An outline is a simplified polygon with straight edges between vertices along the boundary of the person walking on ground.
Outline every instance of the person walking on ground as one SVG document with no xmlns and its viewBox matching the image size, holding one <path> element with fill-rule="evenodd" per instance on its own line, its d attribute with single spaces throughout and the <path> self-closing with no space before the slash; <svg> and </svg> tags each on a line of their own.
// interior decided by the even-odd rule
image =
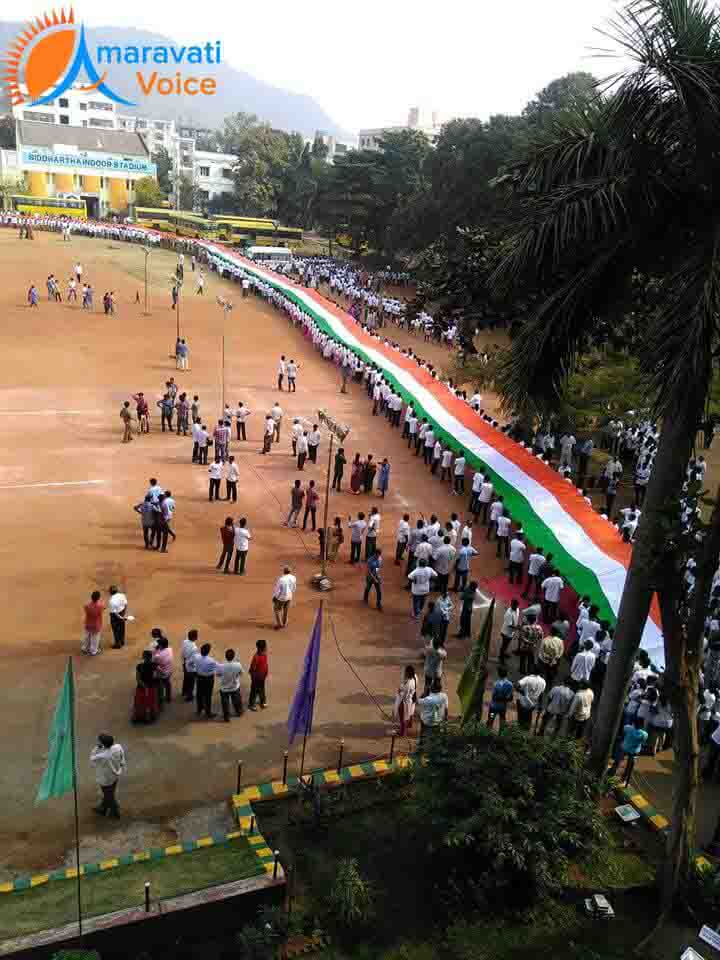
<svg viewBox="0 0 720 960">
<path fill-rule="evenodd" d="M 167 552 L 168 536 L 172 537 L 173 543 L 177 538 L 175 533 L 171 528 L 170 524 L 173 518 L 176 504 L 170 490 L 166 490 L 161 496 L 159 502 L 159 521 L 158 544 L 160 547 L 160 552 Z"/>
<path fill-rule="evenodd" d="M 129 442 L 133 439 L 132 432 L 132 423 L 134 419 L 130 410 L 130 402 L 125 400 L 120 411 L 120 417 L 123 424 L 123 435 L 122 442 L 125 443 Z"/>
<path fill-rule="evenodd" d="M 351 531 L 351 550 L 349 563 L 354 564 L 360 561 L 362 546 L 362 541 L 367 525 L 364 512 L 358 512 L 357 519 L 353 521 L 349 515 L 348 520 L 348 526 Z"/>
<path fill-rule="evenodd" d="M 521 676 L 527 676 L 535 667 L 535 652 L 543 641 L 544 637 L 543 629 L 537 622 L 534 614 L 530 613 L 525 616 L 526 623 L 520 628 L 518 649 L 519 653 L 519 669 Z"/>
<path fill-rule="evenodd" d="M 539 707 L 546 687 L 545 680 L 538 675 L 530 674 L 518 681 L 517 688 L 521 693 L 516 703 L 519 726 L 527 731 L 531 731 L 533 714 Z"/>
<path fill-rule="evenodd" d="M 242 401 L 238 401 L 238 406 L 235 412 L 236 424 L 236 432 L 237 440 L 247 441 L 246 430 L 246 424 L 247 418 L 251 415 L 251 411 L 245 407 Z"/>
<path fill-rule="evenodd" d="M 285 566 L 282 574 L 275 583 L 272 596 L 276 630 L 287 626 L 289 608 L 293 598 L 297 585 L 296 577 L 291 573 L 290 567 Z"/>
<path fill-rule="evenodd" d="M 453 469 L 454 481 L 453 495 L 461 495 L 465 493 L 465 472 L 466 460 L 462 452 L 455 460 Z"/>
<path fill-rule="evenodd" d="M 301 482 L 298 478 L 291 489 L 291 503 L 289 512 L 286 520 L 283 525 L 289 527 L 296 527 L 299 515 L 304 503 L 305 493 L 301 486 Z"/>
<path fill-rule="evenodd" d="M 470 545 L 470 541 L 468 537 L 464 537 L 457 552 L 455 560 L 455 578 L 453 588 L 453 592 L 461 592 L 466 586 L 470 570 L 470 565 L 472 557 L 477 555 L 477 551 Z"/>
<path fill-rule="evenodd" d="M 283 391 L 283 381 L 286 375 L 287 365 L 285 355 L 281 355 L 281 357 L 278 365 L 277 378 L 277 388 L 279 391 Z"/>
<path fill-rule="evenodd" d="M 316 464 L 317 462 L 318 453 L 321 435 L 317 424 L 313 424 L 312 430 L 307 434 L 308 450 L 308 456 L 311 463 Z"/>
<path fill-rule="evenodd" d="M 229 574 L 229 565 L 232 557 L 234 545 L 234 523 L 232 517 L 227 517 L 224 524 L 220 529 L 220 533 L 222 546 L 222 551 L 216 567 L 218 571 L 224 566 L 224 574 Z"/>
<path fill-rule="evenodd" d="M 267 645 L 265 639 L 259 639 L 256 643 L 256 652 L 253 656 L 249 669 L 251 684 L 248 706 L 251 711 L 257 711 L 256 703 L 259 702 L 262 709 L 267 706 L 266 693 L 266 682 L 269 670 L 268 666 Z"/>
<path fill-rule="evenodd" d="M 302 527 L 303 531 L 306 531 L 308 516 L 310 516 L 312 525 L 312 531 L 316 531 L 316 517 L 319 500 L 319 495 L 316 488 L 314 479 L 309 481 L 305 502 L 305 508 Z"/>
<path fill-rule="evenodd" d="M 382 611 L 382 594 L 381 571 L 383 561 L 382 556 L 382 550 L 378 547 L 369 557 L 367 561 L 367 568 L 366 583 L 363 598 L 364 603 L 368 603 L 371 589 L 375 590 L 377 610 Z"/>
<path fill-rule="evenodd" d="M 368 560 L 376 550 L 377 546 L 377 538 L 379 533 L 381 521 L 381 516 L 377 507 L 372 506 L 368 520 L 365 545 L 365 559 Z"/>
<path fill-rule="evenodd" d="M 517 598 L 513 598 L 510 605 L 506 610 L 504 616 L 500 634 L 501 644 L 498 658 L 501 664 L 504 664 L 507 657 L 507 651 L 511 643 L 518 633 L 520 626 L 520 619 L 519 602 Z"/>
<path fill-rule="evenodd" d="M 187 634 L 181 649 L 181 656 L 183 667 L 183 674 L 182 697 L 185 702 L 192 702 L 194 698 L 196 679 L 196 670 L 195 661 L 199 654 L 199 650 L 197 645 L 198 633 L 197 629 L 190 629 Z"/>
<path fill-rule="evenodd" d="M 561 729 L 563 721 L 567 716 L 575 693 L 566 681 L 561 681 L 550 690 L 546 708 L 543 713 L 539 732 L 542 737 L 550 723 L 554 723 L 553 735 L 557 735 Z"/>
<path fill-rule="evenodd" d="M 332 489 L 341 492 L 341 485 L 345 466 L 347 462 L 344 453 L 344 448 L 340 447 L 337 451 L 334 458 L 334 469 L 332 483 Z"/>
<path fill-rule="evenodd" d="M 402 520 L 399 522 L 396 534 L 395 566 L 399 566 L 401 564 L 404 554 L 407 548 L 410 534 L 409 522 L 410 518 L 410 514 L 404 514 Z"/>
<path fill-rule="evenodd" d="M 564 587 L 564 583 L 561 577 L 553 570 L 550 576 L 546 577 L 541 583 L 541 588 L 543 592 L 543 617 L 546 623 L 551 623 L 558 618 L 558 612 L 561 593 Z"/>
<path fill-rule="evenodd" d="M 149 724 L 155 722 L 159 711 L 159 707 L 156 674 L 152 651 L 144 650 L 142 656 L 142 661 L 136 665 L 136 688 L 131 719 L 132 723 L 144 723 Z"/>
<path fill-rule="evenodd" d="M 263 454 L 269 454 L 271 450 L 271 446 L 273 441 L 273 437 L 275 432 L 275 425 L 271 415 L 267 413 L 265 420 L 263 439 L 263 448 L 261 452 Z"/>
<path fill-rule="evenodd" d="M 423 696 L 427 696 L 430 692 L 436 679 L 442 679 L 444 663 L 447 657 L 447 652 L 444 647 L 442 639 L 438 636 L 433 636 L 431 640 L 423 649 L 422 654 L 424 658 L 424 689 Z"/>
<path fill-rule="evenodd" d="M 105 606 L 99 591 L 93 591 L 89 603 L 85 604 L 84 609 L 85 618 L 84 625 L 84 634 L 81 646 L 81 653 L 94 656 L 101 652 L 102 617 Z"/>
<path fill-rule="evenodd" d="M 447 694 L 443 692 L 441 679 L 437 678 L 434 682 L 430 693 L 425 697 L 418 699 L 417 706 L 420 718 L 420 735 L 417 749 L 422 750 L 426 745 L 429 739 L 440 725 L 447 720 L 449 702 Z"/>
<path fill-rule="evenodd" d="M 568 713 L 568 734 L 578 740 L 583 738 L 586 725 L 591 715 L 594 693 L 587 682 L 581 681 L 570 705 Z"/>
<path fill-rule="evenodd" d="M 412 608 L 412 619 L 417 620 L 425 605 L 425 603 L 430 592 L 430 585 L 432 580 L 437 578 L 437 573 L 433 568 L 428 566 L 426 560 L 421 559 L 418 566 L 407 576 L 411 584 Z"/>
<path fill-rule="evenodd" d="M 467 638 L 471 636 L 472 620 L 472 616 L 474 605 L 478 590 L 478 585 L 476 581 L 471 581 L 463 590 L 461 596 L 461 607 L 458 632 L 455 636 L 458 638 Z"/>
<path fill-rule="evenodd" d="M 217 673 L 219 677 L 219 691 L 224 722 L 230 722 L 230 705 L 232 704 L 236 716 L 240 717 L 244 713 L 241 690 L 241 677 L 243 673 L 242 665 L 235 658 L 235 653 L 234 649 L 227 649 L 225 655 L 225 663 L 218 666 Z"/>
<path fill-rule="evenodd" d="M 507 707 L 512 701 L 514 693 L 513 683 L 508 679 L 508 670 L 503 666 L 498 667 L 498 678 L 492 688 L 487 723 L 488 728 L 493 728 L 494 724 L 495 718 L 499 718 L 499 725 L 501 730 L 505 726 Z"/>
<path fill-rule="evenodd" d="M 368 454 L 367 459 L 364 466 L 363 477 L 364 492 L 367 494 L 371 494 L 373 490 L 377 468 L 372 454 Z"/>
<path fill-rule="evenodd" d="M 149 549 L 153 546 L 153 542 L 157 525 L 156 518 L 158 511 L 151 494 L 146 494 L 143 502 L 137 504 L 132 508 L 140 515 L 145 549 Z"/>
<path fill-rule="evenodd" d="M 380 466 L 380 469 L 378 475 L 378 490 L 382 498 L 384 498 L 389 487 L 390 465 L 386 457 L 384 458 Z"/>
<path fill-rule="evenodd" d="M 156 647 L 153 656 L 153 661 L 156 667 L 159 690 L 159 702 L 161 710 L 163 703 L 170 703 L 172 699 L 173 652 L 165 635 L 160 632 L 156 639 Z"/>
<path fill-rule="evenodd" d="M 252 538 L 252 534 L 247 527 L 247 518 L 242 517 L 234 529 L 235 559 L 234 574 L 245 575 L 245 571 L 247 556 L 249 549 L 249 542 Z"/>
<path fill-rule="evenodd" d="M 232 500 L 233 504 L 237 502 L 237 486 L 239 478 L 239 469 L 235 460 L 234 456 L 229 456 L 226 477 L 226 501 Z"/>
<path fill-rule="evenodd" d="M 288 392 L 296 392 L 296 381 L 299 364 L 296 363 L 294 359 L 292 359 L 286 363 L 286 369 L 288 384 Z"/>
<path fill-rule="evenodd" d="M 283 413 L 283 409 L 276 401 L 271 410 L 271 416 L 273 421 L 274 431 L 274 442 L 280 442 L 281 436 L 281 429 Z"/>
<path fill-rule="evenodd" d="M 128 603 L 126 595 L 120 591 L 117 586 L 112 585 L 109 589 L 109 597 L 108 606 L 110 614 L 110 620 L 113 637 L 113 641 L 112 648 L 119 649 L 125 645 L 125 625 L 127 621 L 127 609 Z"/>
<path fill-rule="evenodd" d="M 406 665 L 402 679 L 396 695 L 394 713 L 398 721 L 398 735 L 402 737 L 408 735 L 412 727 L 417 698 L 417 681 L 415 667 L 411 665 Z"/>
<path fill-rule="evenodd" d="M 356 495 L 359 495 L 364 472 L 364 464 L 361 460 L 360 453 L 357 452 L 351 466 L 351 492 Z"/>
<path fill-rule="evenodd" d="M 196 656 L 194 661 L 196 677 L 196 712 L 199 717 L 204 711 L 207 719 L 211 719 L 216 716 L 212 711 L 212 700 L 214 681 L 219 665 L 210 655 L 211 644 L 206 643 L 201 646 L 199 655 Z"/>
<path fill-rule="evenodd" d="M 339 551 L 344 541 L 344 534 L 342 524 L 342 519 L 339 517 L 335 517 L 333 525 L 330 532 L 330 540 L 328 558 L 328 562 L 335 562 Z"/>
<path fill-rule="evenodd" d="M 295 446 L 297 453 L 297 469 L 301 471 L 304 470 L 304 464 L 305 464 L 309 448 L 307 431 L 303 431 L 297 438 L 295 442 Z"/>
<path fill-rule="evenodd" d="M 90 763 L 94 770 L 96 782 L 101 790 L 102 798 L 99 805 L 93 810 L 101 816 L 110 816 L 116 819 L 120 817 L 120 811 L 117 799 L 117 789 L 119 778 L 126 773 L 127 767 L 124 751 L 121 745 L 115 742 L 114 737 L 109 734 L 100 734 L 96 745 L 92 750 L 90 756 Z"/>
<path fill-rule="evenodd" d="M 522 585 L 523 572 L 525 555 L 527 548 L 522 534 L 519 530 L 510 541 L 509 546 L 509 580 L 510 584 Z"/>
<path fill-rule="evenodd" d="M 208 469 L 209 479 L 209 502 L 213 502 L 214 499 L 221 500 L 220 493 L 221 482 L 223 475 L 223 464 L 218 453 Z"/>
</svg>

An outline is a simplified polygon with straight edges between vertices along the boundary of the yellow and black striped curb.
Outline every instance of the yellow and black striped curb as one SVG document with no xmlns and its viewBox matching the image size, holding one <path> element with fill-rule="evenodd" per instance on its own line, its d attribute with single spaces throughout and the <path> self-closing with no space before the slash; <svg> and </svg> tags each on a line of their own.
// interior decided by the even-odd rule
<svg viewBox="0 0 720 960">
<path fill-rule="evenodd" d="M 665 839 L 670 832 L 670 821 L 653 807 L 642 794 L 638 793 L 627 787 L 617 787 L 615 793 L 623 802 L 631 804 L 638 811 L 642 818 L 650 827 L 653 831 L 659 834 Z M 711 861 L 699 854 L 695 859 L 696 867 L 701 871 L 712 867 Z"/>
<path fill-rule="evenodd" d="M 232 797 L 232 806 L 241 834 L 246 835 L 267 874 L 276 871 L 274 854 L 258 830 L 254 804 L 274 799 L 286 797 L 296 790 L 300 779 L 295 776 L 289 776 L 285 784 L 281 781 L 270 781 L 262 784 L 246 787 Z M 400 755 L 392 760 L 384 759 L 351 765 L 346 767 L 309 772 L 303 779 L 307 782 L 312 778 L 315 785 L 337 786 L 343 783 L 356 782 L 365 778 L 377 778 L 408 767 L 413 763 L 408 755 Z M 281 865 L 277 863 L 277 877 L 284 876 Z"/>
<path fill-rule="evenodd" d="M 82 864 L 80 870 L 80 877 L 87 877 L 141 862 L 162 860 L 161 859 L 227 843 L 243 838 L 248 839 L 253 848 L 253 839 L 247 837 L 241 830 L 223 834 L 217 834 L 164 847 L 129 854 L 114 858 L 109 858 L 98 863 Z M 52 881 L 75 879 L 78 873 L 76 868 L 67 868 L 28 877 L 19 878 L 0 884 L 0 894 L 14 893 L 37 887 Z"/>
</svg>

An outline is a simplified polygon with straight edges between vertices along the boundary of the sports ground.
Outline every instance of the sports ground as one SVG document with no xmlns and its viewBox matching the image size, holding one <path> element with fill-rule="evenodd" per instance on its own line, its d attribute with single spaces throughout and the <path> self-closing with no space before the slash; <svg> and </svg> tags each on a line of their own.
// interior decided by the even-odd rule
<svg viewBox="0 0 720 960">
<path fill-rule="evenodd" d="M 176 256 L 160 249 L 150 256 L 150 316 L 143 316 L 144 255 L 138 246 L 37 232 L 34 241 L 19 241 L 10 230 L 0 233 L 0 353 L 4 366 L 0 399 L 4 428 L 0 466 L 1 570 L 5 585 L 4 692 L 0 707 L 3 784 L 0 844 L 3 876 L 57 864 L 72 842 L 72 804 L 68 799 L 32 806 L 46 757 L 49 724 L 68 655 L 76 657 L 81 833 L 103 830 L 91 810 L 96 789 L 86 760 L 99 732 L 109 731 L 126 747 L 129 769 L 120 793 L 124 824 L 134 819 L 160 823 L 203 804 L 223 802 L 233 790 L 240 759 L 245 782 L 260 782 L 280 773 L 287 743 L 286 720 L 319 600 L 308 581 L 318 568 L 316 536 L 282 528 L 293 480 L 300 475 L 324 488 L 327 442 L 324 437 L 318 465 L 298 474 L 290 451 L 289 428 L 293 415 L 310 418 L 323 407 L 352 428 L 344 449 L 392 462 L 390 492 L 385 502 L 345 492 L 331 499 L 330 516 L 347 516 L 378 502 L 383 518 L 380 542 L 386 552 L 384 614 L 362 605 L 364 569 L 347 566 L 348 541 L 333 571 L 335 589 L 328 597 L 313 734 L 308 747 L 309 766 L 332 765 L 344 738 L 346 763 L 388 751 L 393 697 L 403 665 L 418 662 L 418 627 L 409 618 L 409 597 L 401 588 L 404 569 L 391 565 L 395 528 L 403 512 L 436 512 L 443 520 L 466 504 L 427 473 L 384 419 L 374 418 L 362 387 L 353 384 L 343 396 L 336 368 L 322 359 L 278 311 L 209 272 L 204 297 L 196 296 L 187 264 L 180 330 L 190 343 L 191 371 L 179 373 L 170 357 L 177 330 L 168 292 Z M 193 706 L 174 702 L 154 727 L 133 727 L 129 722 L 135 666 L 154 626 L 163 628 L 177 654 L 187 629 L 194 626 L 220 659 L 230 645 L 246 667 L 258 637 L 269 641 L 269 708 L 228 723 L 195 719 Z M 200 400 L 204 420 L 210 425 L 220 412 L 222 313 L 215 296 L 231 297 L 235 306 L 226 328 L 226 399 L 252 409 L 247 443 L 231 445 L 241 470 L 238 504 L 208 503 L 207 470 L 190 462 L 191 439 L 159 433 L 159 414 L 149 435 L 121 445 L 120 405 L 142 389 L 153 407 L 170 375 Z M 104 628 L 104 653 L 93 660 L 79 656 L 83 606 L 93 589 L 105 591 L 114 582 L 127 593 L 132 614 L 126 649 L 111 651 L 109 625 Z M 144 551 L 139 519 L 131 508 L 142 499 L 152 475 L 176 497 L 175 541 L 167 555 Z M 246 577 L 224 576 L 214 568 L 220 552 L 219 528 L 228 514 L 247 517 L 253 536 Z M 63 289 L 77 259 L 95 290 L 95 313 L 46 301 L 45 278 L 52 271 Z M 291 565 L 300 583 L 287 631 L 272 630 L 271 590 L 284 564 Z M 279 396 L 285 413 L 282 441 L 269 456 L 260 456 L 262 416 Z M 276 393 L 275 370 L 281 353 L 300 362 L 297 394 Z M 453 713 L 455 680 L 468 650 L 465 641 L 449 641 L 448 688 Z M 493 576 L 501 570 L 493 552 L 481 544 L 473 576 Z M 105 289 L 115 292 L 117 315 L 105 318 L 100 305 Z M 39 310 L 27 308 L 24 295 L 33 281 L 41 293 Z M 415 342 L 421 355 L 447 358 L 445 349 Z M 290 748 L 290 770 L 299 764 L 298 743 Z"/>
</svg>

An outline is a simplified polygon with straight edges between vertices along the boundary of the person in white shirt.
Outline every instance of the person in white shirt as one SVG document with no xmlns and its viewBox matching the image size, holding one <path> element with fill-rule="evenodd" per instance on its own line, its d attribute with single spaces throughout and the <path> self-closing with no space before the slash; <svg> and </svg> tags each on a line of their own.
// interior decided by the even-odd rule
<svg viewBox="0 0 720 960">
<path fill-rule="evenodd" d="M 238 441 L 247 439 L 246 434 L 246 421 L 252 412 L 244 406 L 243 402 L 238 401 L 238 406 L 235 412 L 236 424 L 236 432 Z"/>
<path fill-rule="evenodd" d="M 286 360 L 284 355 L 282 355 L 279 362 L 278 366 L 277 377 L 277 386 L 278 390 L 282 391 L 283 387 L 283 381 L 286 374 L 287 365 Z"/>
<path fill-rule="evenodd" d="M 582 681 L 588 683 L 590 679 L 596 660 L 595 654 L 593 652 L 593 640 L 586 640 L 580 652 L 576 654 L 572 662 L 570 674 L 571 678 L 578 683 Z"/>
<path fill-rule="evenodd" d="M 440 478 L 442 482 L 446 479 L 450 482 L 452 481 L 452 468 L 453 454 L 452 449 L 448 448 L 443 450 L 441 460 L 441 471 Z"/>
<path fill-rule="evenodd" d="M 558 612 L 560 596 L 564 585 L 563 581 L 554 570 L 550 576 L 544 579 L 541 584 L 541 588 L 543 592 L 543 616 L 546 623 L 551 623 L 558 618 Z"/>
<path fill-rule="evenodd" d="M 477 501 L 475 505 L 477 511 L 473 511 L 476 516 L 482 511 L 482 522 L 487 525 L 488 521 L 488 513 L 493 496 L 493 485 L 488 479 L 484 479 L 478 492 Z"/>
<path fill-rule="evenodd" d="M 418 699 L 417 704 L 421 727 L 418 748 L 419 750 L 426 744 L 428 736 L 432 735 L 432 731 L 447 719 L 449 703 L 448 697 L 442 690 L 442 680 L 439 676 L 432 681 L 431 692 L 426 696 Z"/>
<path fill-rule="evenodd" d="M 249 542 L 252 538 L 252 534 L 247 527 L 247 518 L 243 517 L 238 520 L 238 525 L 234 527 L 234 544 L 236 552 L 235 555 L 234 574 L 245 575 L 246 560 L 249 549 Z"/>
<path fill-rule="evenodd" d="M 280 442 L 280 435 L 283 413 L 282 408 L 276 401 L 270 412 L 274 425 L 274 442 Z"/>
<path fill-rule="evenodd" d="M 407 579 L 411 582 L 412 605 L 412 619 L 417 620 L 424 606 L 430 590 L 431 581 L 437 577 L 437 573 L 433 568 L 428 566 L 426 560 L 421 559 L 415 569 L 410 572 Z"/>
<path fill-rule="evenodd" d="M 587 681 L 578 682 L 577 689 L 568 711 L 568 734 L 579 740 L 582 739 L 587 722 L 591 715 L 594 694 Z"/>
<path fill-rule="evenodd" d="M 223 464 L 219 455 L 216 455 L 214 462 L 210 464 L 208 469 L 209 479 L 209 501 L 212 503 L 214 499 L 221 500 L 220 493 L 221 482 L 223 475 Z"/>
<path fill-rule="evenodd" d="M 126 595 L 118 590 L 118 586 L 110 586 L 109 593 L 108 609 L 110 614 L 110 620 L 113 637 L 113 641 L 112 648 L 119 649 L 125 645 L 125 625 L 127 621 L 127 609 L 128 603 Z"/>
<path fill-rule="evenodd" d="M 286 370 L 288 381 L 288 392 L 296 392 L 296 379 L 299 366 L 292 358 L 286 365 Z"/>
<path fill-rule="evenodd" d="M 441 596 L 447 592 L 448 587 L 450 570 L 456 558 L 456 551 L 452 544 L 449 536 L 445 536 L 440 544 L 435 551 L 432 564 L 438 575 L 436 587 Z"/>
<path fill-rule="evenodd" d="M 531 730 L 533 712 L 540 707 L 543 695 L 546 688 L 546 682 L 544 678 L 534 674 L 529 674 L 516 683 L 521 695 L 516 702 L 519 726 L 526 730 Z"/>
<path fill-rule="evenodd" d="M 504 550 L 506 560 L 509 559 L 509 543 L 512 524 L 511 518 L 507 514 L 503 513 L 498 516 L 496 523 L 497 543 L 496 557 L 499 558 Z"/>
<path fill-rule="evenodd" d="M 317 459 L 321 435 L 317 424 L 313 424 L 313 429 L 307 434 L 308 452 L 310 462 L 317 463 Z"/>
<path fill-rule="evenodd" d="M 304 428 L 299 418 L 295 417 L 293 420 L 291 431 L 291 441 L 293 456 L 297 456 L 297 442 L 304 432 Z"/>
<path fill-rule="evenodd" d="M 113 736 L 108 734 L 99 734 L 97 745 L 92 750 L 90 756 L 90 763 L 94 770 L 96 782 L 100 788 L 102 795 L 102 799 L 100 805 L 94 809 L 99 815 L 120 818 L 120 812 L 116 795 L 119 778 L 126 772 L 127 766 L 124 751 L 121 745 L 115 742 Z"/>
<path fill-rule="evenodd" d="M 490 506 L 489 511 L 486 538 L 489 542 L 492 538 L 492 532 L 497 526 L 497 520 L 499 516 L 503 515 L 504 511 L 504 506 L 503 497 L 499 496 Z"/>
<path fill-rule="evenodd" d="M 348 516 L 348 526 L 351 531 L 351 546 L 350 563 L 354 564 L 360 561 L 361 557 L 362 541 L 367 525 L 364 512 L 359 512 L 355 522 Z"/>
<path fill-rule="evenodd" d="M 396 534 L 396 542 L 395 565 L 400 565 L 408 543 L 410 531 L 409 522 L 410 518 L 410 514 L 404 514 L 402 520 L 399 522 Z"/>
<path fill-rule="evenodd" d="M 572 466 L 573 450 L 576 443 L 576 438 L 571 434 L 565 433 L 560 439 L 561 457 L 560 462 L 561 466 Z"/>
<path fill-rule="evenodd" d="M 365 560 L 367 560 L 376 552 L 377 546 L 377 538 L 379 533 L 381 521 L 381 516 L 377 507 L 372 507 L 370 513 L 367 524 L 365 547 Z"/>
<path fill-rule="evenodd" d="M 239 469 L 235 460 L 234 456 L 230 455 L 228 461 L 226 480 L 226 501 L 232 500 L 233 504 L 237 502 L 237 485 L 239 478 Z"/>
<path fill-rule="evenodd" d="M 218 665 L 216 673 L 219 678 L 219 690 L 224 722 L 230 722 L 230 704 L 232 703 L 236 716 L 240 717 L 243 713 L 243 705 L 240 685 L 243 668 L 239 661 L 235 661 L 235 653 L 234 649 L 227 649 L 225 655 L 225 663 Z"/>
<path fill-rule="evenodd" d="M 288 614 L 289 607 L 297 587 L 297 581 L 290 568 L 286 566 L 275 584 L 272 597 L 275 620 L 275 630 L 287 626 Z"/>
<path fill-rule="evenodd" d="M 522 584 L 524 561 L 527 547 L 520 532 L 517 532 L 509 544 L 509 580 L 511 584 L 517 583 L 518 585 Z"/>
<path fill-rule="evenodd" d="M 510 605 L 506 610 L 504 615 L 500 633 L 501 643 L 499 658 L 500 663 L 504 664 L 507 657 L 507 650 L 520 627 L 520 617 L 519 602 L 517 598 L 513 598 Z"/>
<path fill-rule="evenodd" d="M 545 562 L 545 558 L 543 548 L 539 547 L 530 555 L 528 561 L 527 580 L 525 589 L 522 595 L 523 598 L 528 598 L 532 586 L 534 598 L 539 596 L 540 589 L 539 576 L 541 570 Z"/>
<path fill-rule="evenodd" d="M 453 495 L 459 495 L 465 493 L 465 472 L 466 460 L 462 452 L 455 460 L 453 469 L 454 479 L 454 484 Z"/>
<path fill-rule="evenodd" d="M 192 702 L 194 698 L 194 694 L 196 681 L 196 673 L 194 661 L 199 652 L 197 644 L 198 632 L 195 628 L 188 631 L 181 648 L 181 656 L 183 668 L 183 674 L 182 697 L 185 702 Z"/>
<path fill-rule="evenodd" d="M 578 632 L 578 645 L 581 649 L 585 641 L 589 639 L 594 641 L 597 634 L 601 629 L 601 625 L 598 619 L 598 607 L 595 605 L 591 605 L 586 616 L 577 626 Z"/>
</svg>

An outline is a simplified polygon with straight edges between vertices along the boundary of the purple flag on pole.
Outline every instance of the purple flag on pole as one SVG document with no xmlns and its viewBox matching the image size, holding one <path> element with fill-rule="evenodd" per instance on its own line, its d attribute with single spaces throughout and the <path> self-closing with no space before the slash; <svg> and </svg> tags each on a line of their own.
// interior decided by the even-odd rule
<svg viewBox="0 0 720 960">
<path fill-rule="evenodd" d="M 318 610 L 312 634 L 306 651 L 302 672 L 290 710 L 288 718 L 288 730 L 290 745 L 297 734 L 308 735 L 311 731 L 316 690 L 322 627 L 322 604 Z"/>
</svg>

